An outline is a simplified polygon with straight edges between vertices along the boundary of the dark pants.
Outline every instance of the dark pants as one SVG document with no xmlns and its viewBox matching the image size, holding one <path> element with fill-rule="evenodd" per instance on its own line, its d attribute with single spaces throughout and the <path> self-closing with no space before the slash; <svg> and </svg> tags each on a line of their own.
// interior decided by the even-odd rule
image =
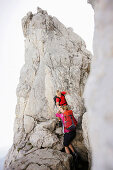
<svg viewBox="0 0 113 170">
<path fill-rule="evenodd" d="M 68 133 L 65 133 L 64 136 L 64 146 L 66 147 L 70 146 L 69 145 L 75 137 L 76 135 L 76 131 L 72 131 Z"/>
</svg>

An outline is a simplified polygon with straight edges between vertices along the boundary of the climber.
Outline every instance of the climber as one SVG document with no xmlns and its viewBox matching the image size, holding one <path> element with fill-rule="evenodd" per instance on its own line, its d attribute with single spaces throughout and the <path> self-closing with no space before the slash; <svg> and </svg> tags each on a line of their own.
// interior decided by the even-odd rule
<svg viewBox="0 0 113 170">
<path fill-rule="evenodd" d="M 77 154 L 74 149 L 71 143 L 74 138 L 75 138 L 76 134 L 76 130 L 77 120 L 74 118 L 72 110 L 68 110 L 68 106 L 66 105 L 64 106 L 60 106 L 60 112 L 62 113 L 56 113 L 56 117 L 60 117 L 62 121 L 63 125 L 64 140 L 63 144 L 64 142 L 65 152 L 69 154 L 70 154 L 70 149 L 72 152 L 72 154 L 75 159 L 77 159 Z"/>
<path fill-rule="evenodd" d="M 67 105 L 67 102 L 65 98 L 65 94 L 66 95 L 70 93 L 66 91 L 62 91 L 62 92 L 59 90 L 56 91 L 56 97 L 55 95 L 56 99 L 56 103 L 57 107 L 60 106 Z"/>
<path fill-rule="evenodd" d="M 68 105 L 66 99 L 65 100 L 65 95 L 68 95 L 66 94 L 70 95 L 70 93 L 66 91 L 62 91 L 62 92 L 59 90 L 56 91 L 56 96 L 54 98 L 55 105 L 56 105 L 58 109 L 58 113 L 60 113 L 59 106 Z M 58 117 L 59 123 L 59 127 L 63 126 L 62 125 L 61 119 L 59 118 Z"/>
</svg>

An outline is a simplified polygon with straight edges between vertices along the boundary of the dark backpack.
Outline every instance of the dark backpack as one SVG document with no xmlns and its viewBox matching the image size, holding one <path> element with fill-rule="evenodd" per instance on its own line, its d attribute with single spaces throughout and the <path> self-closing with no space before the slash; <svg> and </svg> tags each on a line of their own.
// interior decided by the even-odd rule
<svg viewBox="0 0 113 170">
<path fill-rule="evenodd" d="M 59 106 L 61 101 L 60 97 L 56 96 L 53 98 L 55 104 L 56 106 L 56 98 L 59 98 Z M 64 96 L 62 93 L 60 94 L 63 96 Z"/>
</svg>

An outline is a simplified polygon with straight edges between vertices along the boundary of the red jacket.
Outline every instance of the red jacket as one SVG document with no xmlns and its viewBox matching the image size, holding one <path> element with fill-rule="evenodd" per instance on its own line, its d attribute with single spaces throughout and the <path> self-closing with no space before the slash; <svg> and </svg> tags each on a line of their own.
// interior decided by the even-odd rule
<svg viewBox="0 0 113 170">
<path fill-rule="evenodd" d="M 59 102 L 59 105 L 63 106 L 61 105 L 67 105 L 67 102 L 64 95 L 67 93 L 64 91 L 61 92 L 61 97 L 58 96 L 58 98 L 56 98 L 56 103 Z M 62 96 L 62 94 L 63 94 L 63 95 Z"/>
</svg>

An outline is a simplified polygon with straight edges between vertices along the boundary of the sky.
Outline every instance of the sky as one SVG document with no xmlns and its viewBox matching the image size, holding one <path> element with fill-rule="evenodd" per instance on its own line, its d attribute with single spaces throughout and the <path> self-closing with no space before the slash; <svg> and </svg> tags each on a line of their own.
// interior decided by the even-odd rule
<svg viewBox="0 0 113 170">
<path fill-rule="evenodd" d="M 84 39 L 86 43 L 87 49 L 93 53 L 92 46 L 94 27 L 94 13 L 92 8 L 88 3 L 87 5 L 87 0 L 49 0 L 0 0 L 0 40 L 1 38 L 0 45 L 0 149 L 8 148 L 12 145 L 13 141 L 13 130 L 15 115 L 15 109 L 17 101 L 16 93 L 16 89 L 19 82 L 20 71 L 24 63 L 24 38 L 21 25 L 21 19 L 25 16 L 27 12 L 32 11 L 32 13 L 36 13 L 38 5 L 41 9 L 47 10 L 48 14 L 54 16 L 58 19 L 67 27 L 72 27 L 75 33 L 79 35 Z"/>
</svg>

